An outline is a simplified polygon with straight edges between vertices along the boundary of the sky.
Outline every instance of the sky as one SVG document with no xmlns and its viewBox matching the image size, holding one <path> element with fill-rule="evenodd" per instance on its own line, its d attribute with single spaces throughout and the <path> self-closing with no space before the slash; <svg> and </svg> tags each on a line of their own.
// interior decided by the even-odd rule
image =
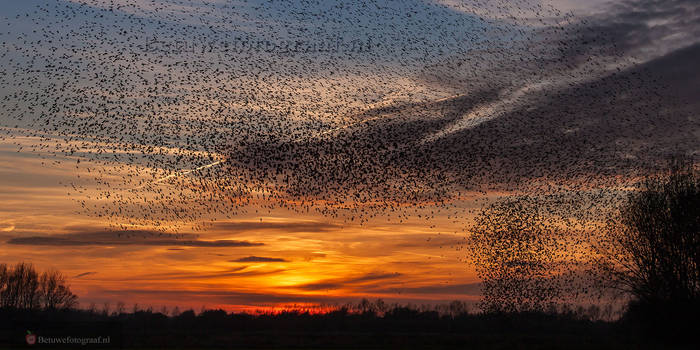
<svg viewBox="0 0 700 350">
<path fill-rule="evenodd" d="M 516 1 L 504 6 L 488 1 L 315 2 L 83 0 L 31 1 L 0 3 L 0 263 L 31 262 L 41 269 L 56 268 L 64 273 L 83 306 L 118 303 L 187 308 L 214 307 L 235 310 L 346 303 L 366 297 L 404 303 L 435 303 L 479 299 L 479 281 L 464 249 L 467 227 L 482 204 L 499 197 L 548 192 L 614 190 L 658 165 L 670 153 L 698 154 L 700 144 L 698 47 L 700 9 L 694 1 Z"/>
</svg>

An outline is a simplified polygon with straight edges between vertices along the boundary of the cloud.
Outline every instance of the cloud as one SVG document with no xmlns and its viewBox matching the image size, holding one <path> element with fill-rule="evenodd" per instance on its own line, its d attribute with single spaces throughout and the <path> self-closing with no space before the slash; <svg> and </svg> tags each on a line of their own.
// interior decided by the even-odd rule
<svg viewBox="0 0 700 350">
<path fill-rule="evenodd" d="M 255 256 L 250 256 L 246 257 L 233 260 L 228 260 L 231 262 L 289 262 L 288 260 L 280 258 L 261 257 Z"/>
<path fill-rule="evenodd" d="M 319 253 L 310 253 L 312 254 L 308 254 L 305 258 L 304 256 L 304 261 L 308 262 L 312 261 L 316 259 L 321 259 L 327 257 L 327 254 Z"/>
<path fill-rule="evenodd" d="M 106 230 L 104 231 L 71 233 L 59 235 L 45 236 L 16 237 L 10 239 L 5 243 L 16 245 L 62 246 L 123 246 L 127 245 L 150 246 L 177 246 L 200 247 L 243 247 L 260 246 L 264 243 L 234 240 L 198 240 L 195 235 L 187 234 L 169 234 L 156 231 L 141 230 L 121 231 L 116 231 Z"/>
<path fill-rule="evenodd" d="M 160 281 L 174 281 L 185 280 L 200 281 L 204 279 L 212 279 L 236 277 L 254 277 L 272 275 L 285 272 L 285 269 L 249 269 L 249 266 L 240 266 L 219 271 L 212 271 L 192 272 L 188 271 L 166 272 L 147 274 L 132 275 L 124 278 L 113 278 L 109 281 L 116 282 L 144 281 L 144 283 L 148 283 Z"/>
<path fill-rule="evenodd" d="M 576 56 L 587 59 L 590 50 L 613 45 L 615 49 L 625 54 L 629 54 L 644 61 L 661 56 L 670 52 L 699 42 L 700 32 L 700 4 L 695 0 L 626 0 L 610 2 L 606 10 L 587 17 L 587 27 L 583 31 L 576 27 L 577 33 L 576 44 L 572 42 L 565 55 Z"/>
<path fill-rule="evenodd" d="M 399 288 L 381 288 L 368 290 L 368 292 L 375 293 L 393 293 L 399 291 L 406 294 L 452 294 L 475 295 L 481 295 L 481 282 L 476 282 L 474 283 L 447 285 L 430 285 L 417 287 Z"/>
<path fill-rule="evenodd" d="M 271 230 L 290 232 L 325 232 L 339 229 L 341 226 L 329 223 L 311 221 L 293 222 L 268 222 L 246 221 L 239 221 L 237 222 L 222 222 L 214 224 L 214 229 L 223 230 L 228 230 L 236 232 Z"/>
<path fill-rule="evenodd" d="M 359 285 L 363 284 L 367 282 L 391 279 L 401 276 L 401 273 L 370 273 L 365 275 L 348 279 L 338 279 L 328 280 L 312 283 L 294 286 L 294 288 L 311 291 L 324 290 L 337 289 Z"/>
<path fill-rule="evenodd" d="M 202 273 L 187 273 L 177 272 L 152 274 L 133 277 L 130 277 L 129 280 L 143 280 L 147 281 L 162 280 L 172 280 L 193 279 L 195 280 L 207 278 L 236 277 L 244 277 L 267 275 L 285 271 L 281 269 L 269 270 L 256 270 L 242 271 L 247 269 L 249 266 L 241 266 L 223 271 Z"/>
<path fill-rule="evenodd" d="M 79 278 L 84 277 L 90 275 L 97 274 L 97 272 L 95 271 L 92 271 L 88 272 L 84 272 L 74 276 L 74 278 Z"/>
<path fill-rule="evenodd" d="M 307 302 L 311 303 L 326 302 L 345 302 L 351 300 L 347 297 L 320 295 L 301 295 L 277 293 L 263 293 L 239 291 L 199 291 L 175 290 L 124 289 L 126 290 L 115 289 L 117 290 L 103 290 L 103 294 L 111 294 L 121 298 L 133 296 L 135 300 L 148 300 L 149 297 L 154 297 L 158 300 L 171 299 L 177 299 L 185 302 L 193 300 L 207 300 L 208 302 L 225 303 L 240 305 L 249 305 L 253 304 Z"/>
<path fill-rule="evenodd" d="M 362 297 L 356 296 L 347 296 L 328 294 L 320 294 L 304 295 L 289 293 L 284 293 L 245 291 L 198 291 L 175 289 L 102 289 L 100 294 L 111 296 L 117 300 L 124 300 L 138 302 L 142 305 L 151 302 L 155 305 L 161 304 L 166 301 L 177 303 L 182 310 L 188 307 L 196 308 L 202 305 L 200 301 L 219 306 L 227 304 L 234 306 L 266 306 L 279 304 L 300 303 L 327 304 L 327 305 L 342 304 L 349 302 L 357 302 Z M 390 296 L 378 296 L 388 303 L 398 302 L 403 303 L 432 304 L 443 302 L 430 297 Z M 375 296 L 367 295 L 368 299 Z"/>
</svg>

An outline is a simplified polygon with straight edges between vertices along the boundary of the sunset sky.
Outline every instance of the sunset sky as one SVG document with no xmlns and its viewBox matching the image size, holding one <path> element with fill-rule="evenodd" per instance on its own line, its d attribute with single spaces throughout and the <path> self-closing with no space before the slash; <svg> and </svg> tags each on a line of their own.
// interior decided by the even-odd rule
<svg viewBox="0 0 700 350">
<path fill-rule="evenodd" d="M 518 1 L 502 8 L 475 1 L 412 0 L 380 6 L 372 2 L 331 9 L 298 0 L 289 5 L 255 1 L 33 0 L 1 2 L 0 20 L 0 263 L 31 262 L 41 269 L 56 268 L 64 273 L 83 307 L 104 302 L 187 308 L 216 307 L 238 311 L 289 305 L 343 304 L 366 297 L 404 303 L 433 303 L 479 299 L 479 282 L 463 246 L 469 222 L 482 201 L 563 183 L 571 184 L 595 177 L 590 186 L 609 189 L 613 179 L 635 177 L 629 170 L 677 149 L 693 155 L 700 151 L 698 120 L 700 9 L 694 1 Z M 377 153 L 341 150 L 341 155 L 407 154 L 407 161 L 358 160 L 362 176 L 378 170 L 401 191 L 385 193 L 370 185 L 347 188 L 393 206 L 376 209 L 362 196 L 336 204 L 316 191 L 335 186 L 343 171 L 323 179 L 299 176 L 298 182 L 250 181 L 237 174 L 251 174 L 269 160 L 257 151 L 267 134 L 276 136 L 274 143 L 306 150 L 324 142 L 359 147 L 387 142 Z M 278 46 L 239 54 L 226 50 L 242 40 L 267 40 Z M 448 205 L 420 192 L 440 180 L 449 195 Z M 299 41 L 318 46 L 303 54 L 284 52 Z M 386 139 L 355 144 L 346 140 L 367 139 L 386 134 Z M 460 171 L 484 170 L 462 180 Z M 308 159 L 326 157 L 332 145 Z M 596 119 L 600 110 L 612 116 L 604 121 Z M 238 137 L 251 142 L 237 148 Z M 650 80 L 634 80 L 649 72 Z M 302 186 L 304 197 L 292 195 Z M 343 206 L 365 209 L 360 214 Z"/>
<path fill-rule="evenodd" d="M 228 221 L 215 223 L 196 237 L 174 239 L 133 237 L 117 238 L 118 231 L 108 230 L 103 219 L 85 217 L 67 189 L 61 185 L 79 174 L 73 166 L 48 168 L 37 155 L 17 153 L 15 145 L 3 144 L 2 153 L 2 256 L 2 262 L 30 261 L 41 268 L 55 267 L 64 272 L 84 307 L 95 301 L 100 307 L 104 301 L 157 306 L 163 305 L 198 308 L 203 305 L 233 309 L 284 304 L 332 304 L 358 300 L 364 297 L 380 297 L 386 300 L 420 302 L 474 299 L 478 292 L 474 275 L 464 261 L 464 253 L 459 250 L 463 241 L 463 225 L 441 216 L 430 223 L 437 228 L 427 228 L 424 220 L 395 224 L 379 220 L 361 226 L 325 218 L 319 215 L 306 215 L 280 210 L 264 215 L 247 214 Z M 222 240 L 249 241 L 251 246 L 227 245 Z M 30 239 L 37 236 L 61 237 L 62 241 Z M 201 241 L 212 242 L 211 246 L 198 246 Z"/>
</svg>

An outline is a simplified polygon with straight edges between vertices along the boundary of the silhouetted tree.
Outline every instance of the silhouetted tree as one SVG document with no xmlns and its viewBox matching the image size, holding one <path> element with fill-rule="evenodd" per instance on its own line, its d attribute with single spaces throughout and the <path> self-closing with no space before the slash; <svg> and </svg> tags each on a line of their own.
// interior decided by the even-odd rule
<svg viewBox="0 0 700 350">
<path fill-rule="evenodd" d="M 602 271 L 601 277 L 606 286 L 628 293 L 633 297 L 633 304 L 657 314 L 648 317 L 659 317 L 658 313 L 683 312 L 697 309 L 700 291 L 700 184 L 697 171 L 689 160 L 675 160 L 665 173 L 645 179 L 630 195 L 626 203 L 608 223 L 608 229 L 598 247 L 601 254 L 599 265 Z"/>
<path fill-rule="evenodd" d="M 468 313 L 469 308 L 467 304 L 466 303 L 461 301 L 456 300 L 451 302 L 450 302 L 449 306 L 448 304 L 449 315 L 454 318 Z"/>
<path fill-rule="evenodd" d="M 40 290 L 44 308 L 50 310 L 72 308 L 77 304 L 77 296 L 72 293 L 66 284 L 64 276 L 58 270 L 50 270 L 43 273 L 40 280 L 41 288 Z"/>
<path fill-rule="evenodd" d="M 41 308 L 48 309 L 58 309 L 69 308 L 75 306 L 77 302 L 77 298 L 66 284 L 65 279 L 59 271 L 51 270 L 43 273 L 39 275 L 32 264 L 24 263 L 18 263 L 12 267 L 9 267 L 5 264 L 0 264 L 0 307 L 8 309 L 21 309 L 32 310 Z"/>
<path fill-rule="evenodd" d="M 9 285 L 9 279 L 10 271 L 7 266 L 8 265 L 4 264 L 0 264 L 0 308 L 9 308 L 9 292 L 10 294 Z"/>
<path fill-rule="evenodd" d="M 0 305 L 4 308 L 34 309 L 39 307 L 39 295 L 38 290 L 39 286 L 38 275 L 31 264 L 23 263 L 17 263 L 14 267 L 10 268 L 3 264 L 0 268 L 2 286 L 0 288 Z"/>
<path fill-rule="evenodd" d="M 468 247 L 473 259 L 478 277 L 482 279 L 482 294 L 481 309 L 487 312 L 508 312 L 545 311 L 555 304 L 562 294 L 562 288 L 556 275 L 561 267 L 561 258 L 560 253 L 566 249 L 561 243 L 567 229 L 556 222 L 555 218 L 546 214 L 536 201 L 526 197 L 518 197 L 498 201 L 484 208 L 476 218 L 470 232 Z"/>
</svg>

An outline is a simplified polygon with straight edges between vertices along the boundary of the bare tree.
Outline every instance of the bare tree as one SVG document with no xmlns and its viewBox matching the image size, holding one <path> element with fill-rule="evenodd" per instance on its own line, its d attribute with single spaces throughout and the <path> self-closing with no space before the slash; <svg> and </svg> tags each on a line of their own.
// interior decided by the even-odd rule
<svg viewBox="0 0 700 350">
<path fill-rule="evenodd" d="M 40 307 L 40 296 L 38 292 L 39 281 L 37 273 L 32 264 L 24 263 L 17 263 L 14 267 L 10 268 L 4 265 L 2 269 L 3 281 L 2 293 L 0 305 L 5 308 L 34 309 Z"/>
<path fill-rule="evenodd" d="M 626 203 L 619 211 L 618 215 L 610 219 L 603 238 L 597 247 L 600 254 L 599 264 L 603 285 L 628 293 L 632 296 L 635 302 L 644 305 L 664 305 L 667 310 L 671 304 L 681 308 L 691 305 L 697 306 L 700 293 L 700 184 L 697 171 L 689 160 L 675 160 L 668 171 L 660 175 L 651 177 L 640 184 L 630 195 Z"/>
<path fill-rule="evenodd" d="M 102 313 L 104 316 L 108 316 L 110 315 L 110 311 L 111 305 L 109 301 L 105 301 L 103 304 Z"/>
<path fill-rule="evenodd" d="M 3 263 L 4 264 L 0 264 L 0 308 L 9 308 L 9 299 L 10 289 L 9 280 L 11 271 L 8 269 L 7 265 Z"/>
<path fill-rule="evenodd" d="M 33 265 L 28 263 L 17 263 L 12 268 L 4 264 L 0 264 L 0 307 L 4 308 L 34 310 L 42 307 L 46 309 L 67 308 L 75 306 L 77 298 L 66 284 L 65 279 L 58 271 L 52 270 L 39 275 Z"/>
<path fill-rule="evenodd" d="M 58 270 L 49 270 L 41 274 L 41 289 L 40 289 L 42 300 L 44 304 L 44 308 L 50 310 L 72 308 L 77 304 L 77 296 L 74 295 L 66 284 L 64 276 Z"/>
<path fill-rule="evenodd" d="M 118 301 L 116 305 L 115 311 L 115 315 L 119 316 L 120 315 L 124 313 L 125 313 L 125 303 L 121 301 Z"/>
</svg>

